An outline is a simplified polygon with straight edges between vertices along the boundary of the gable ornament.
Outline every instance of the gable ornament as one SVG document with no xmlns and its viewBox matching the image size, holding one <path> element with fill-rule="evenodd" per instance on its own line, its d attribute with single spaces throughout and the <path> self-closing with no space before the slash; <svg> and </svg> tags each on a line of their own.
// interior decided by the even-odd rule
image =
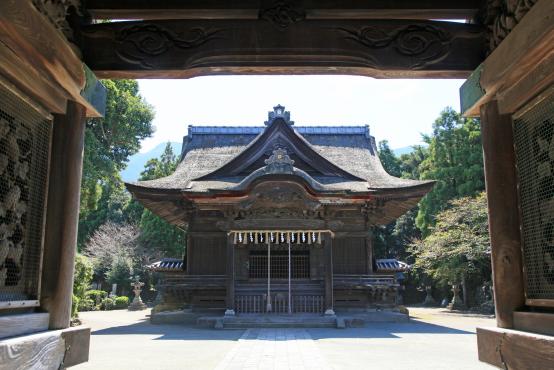
<svg viewBox="0 0 554 370">
<path fill-rule="evenodd" d="M 278 148 L 273 151 L 273 154 L 264 162 L 266 163 L 265 172 L 269 174 L 287 173 L 290 174 L 294 172 L 294 160 L 292 160 L 285 149 L 281 148 Z"/>
</svg>

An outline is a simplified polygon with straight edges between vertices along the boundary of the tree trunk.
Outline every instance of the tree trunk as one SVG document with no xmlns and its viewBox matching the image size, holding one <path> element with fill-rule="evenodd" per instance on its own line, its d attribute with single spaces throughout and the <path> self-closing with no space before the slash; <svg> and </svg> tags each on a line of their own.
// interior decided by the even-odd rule
<svg viewBox="0 0 554 370">
<path fill-rule="evenodd" d="M 461 279 L 461 283 L 463 292 L 463 303 L 466 308 L 469 308 L 469 293 L 468 291 L 466 278 L 465 274 L 463 274 Z"/>
</svg>

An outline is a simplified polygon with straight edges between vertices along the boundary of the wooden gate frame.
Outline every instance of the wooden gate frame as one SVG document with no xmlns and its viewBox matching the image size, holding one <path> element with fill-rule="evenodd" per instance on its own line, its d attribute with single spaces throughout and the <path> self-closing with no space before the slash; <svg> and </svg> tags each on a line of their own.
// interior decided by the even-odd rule
<svg viewBox="0 0 554 370">
<path fill-rule="evenodd" d="M 524 268 L 520 230 L 521 223 L 512 124 L 515 116 L 539 103 L 553 92 L 554 79 L 554 2 L 546 0 L 538 2 L 492 53 L 474 72 L 461 88 L 460 93 L 465 116 L 481 117 L 485 173 L 489 213 L 489 223 L 497 328 L 477 328 L 479 355 L 480 360 L 501 368 L 518 369 L 550 368 L 554 362 L 554 320 L 554 312 L 533 310 L 525 296 Z"/>
</svg>

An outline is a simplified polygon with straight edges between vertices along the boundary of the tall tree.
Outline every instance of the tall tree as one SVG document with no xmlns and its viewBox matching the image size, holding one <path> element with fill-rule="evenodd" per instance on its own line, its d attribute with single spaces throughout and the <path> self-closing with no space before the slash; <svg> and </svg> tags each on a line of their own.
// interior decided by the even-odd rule
<svg viewBox="0 0 554 370">
<path fill-rule="evenodd" d="M 414 241 L 411 247 L 411 252 L 415 260 L 414 268 L 434 278 L 438 282 L 444 284 L 462 284 L 464 292 L 464 303 L 468 304 L 469 298 L 468 279 L 476 278 L 478 286 L 490 279 L 491 270 L 490 261 L 490 244 L 487 223 L 487 205 L 485 193 L 481 193 L 474 197 L 465 197 L 454 200 L 449 203 L 449 208 L 437 214 L 437 222 L 435 226 L 430 227 L 430 232 L 427 237 Z"/>
<path fill-rule="evenodd" d="M 415 222 L 425 236 L 429 231 L 429 227 L 435 224 L 435 215 L 446 207 L 449 200 L 460 197 L 473 196 L 484 190 L 484 177 L 480 126 L 478 121 L 464 118 L 451 108 L 446 108 L 434 123 L 432 136 L 424 136 L 424 140 L 428 145 L 428 156 L 419 164 L 420 179 L 435 179 L 437 182 L 432 191 L 420 202 L 418 215 Z"/>
<path fill-rule="evenodd" d="M 423 161 L 427 158 L 428 154 L 428 149 L 425 147 L 420 145 L 416 145 L 412 147 L 413 150 L 409 153 L 400 155 L 400 170 L 402 178 L 418 180 L 421 176 L 420 171 L 420 166 Z"/>
<path fill-rule="evenodd" d="M 104 118 L 96 118 L 87 120 L 86 124 L 82 182 L 81 187 L 81 202 L 79 236 L 79 244 L 82 246 L 89 236 L 102 224 L 107 221 L 116 221 L 125 205 L 112 206 L 116 197 L 116 203 L 128 203 L 130 198 L 123 190 L 119 173 L 125 166 L 130 156 L 138 152 L 140 148 L 140 141 L 153 133 L 152 121 L 154 116 L 153 108 L 143 100 L 139 93 L 138 84 L 135 80 L 104 80 L 103 83 L 107 90 L 106 111 Z M 117 212 L 112 215 L 111 210 Z"/>
<path fill-rule="evenodd" d="M 401 177 L 401 163 L 389 146 L 388 141 L 384 140 L 378 143 L 378 152 L 379 158 L 385 170 L 391 175 L 397 177 Z"/>
<path fill-rule="evenodd" d="M 144 208 L 140 221 L 141 234 L 140 239 L 141 244 L 146 248 L 152 251 L 156 250 L 162 255 L 166 257 L 180 257 L 183 255 L 185 246 L 185 232 L 177 227 L 168 223 L 148 210 Z M 179 162 L 173 151 L 170 143 L 168 142 L 160 158 L 150 159 L 145 166 L 145 170 L 141 174 L 141 180 L 150 180 L 170 175 L 174 172 Z"/>
<path fill-rule="evenodd" d="M 396 222 L 395 222 L 382 226 L 375 226 L 373 229 L 373 237 L 374 253 L 376 257 L 381 258 L 385 257 L 390 258 L 402 258 L 404 249 L 403 246 L 399 245 L 393 235 Z M 390 147 L 387 140 L 379 141 L 378 148 L 378 156 L 386 172 L 393 176 L 399 177 L 401 174 L 401 162 Z"/>
</svg>

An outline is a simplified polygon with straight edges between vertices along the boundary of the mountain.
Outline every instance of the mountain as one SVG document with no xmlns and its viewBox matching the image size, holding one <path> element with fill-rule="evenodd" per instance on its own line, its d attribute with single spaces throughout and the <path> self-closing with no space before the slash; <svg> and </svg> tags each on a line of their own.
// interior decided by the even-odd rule
<svg viewBox="0 0 554 370">
<path fill-rule="evenodd" d="M 398 149 L 393 149 L 393 153 L 398 157 L 399 157 L 404 154 L 408 154 L 412 152 L 413 151 L 413 147 L 411 146 L 405 146 L 407 147 L 396 148 Z"/>
<path fill-rule="evenodd" d="M 160 143 L 154 148 L 147 152 L 143 153 L 138 153 L 130 157 L 129 161 L 126 168 L 120 173 L 123 180 L 127 182 L 132 181 L 137 181 L 147 161 L 153 158 L 159 158 L 163 152 L 167 143 Z M 180 155 L 182 143 L 171 142 L 172 149 L 176 156 Z"/>
</svg>

